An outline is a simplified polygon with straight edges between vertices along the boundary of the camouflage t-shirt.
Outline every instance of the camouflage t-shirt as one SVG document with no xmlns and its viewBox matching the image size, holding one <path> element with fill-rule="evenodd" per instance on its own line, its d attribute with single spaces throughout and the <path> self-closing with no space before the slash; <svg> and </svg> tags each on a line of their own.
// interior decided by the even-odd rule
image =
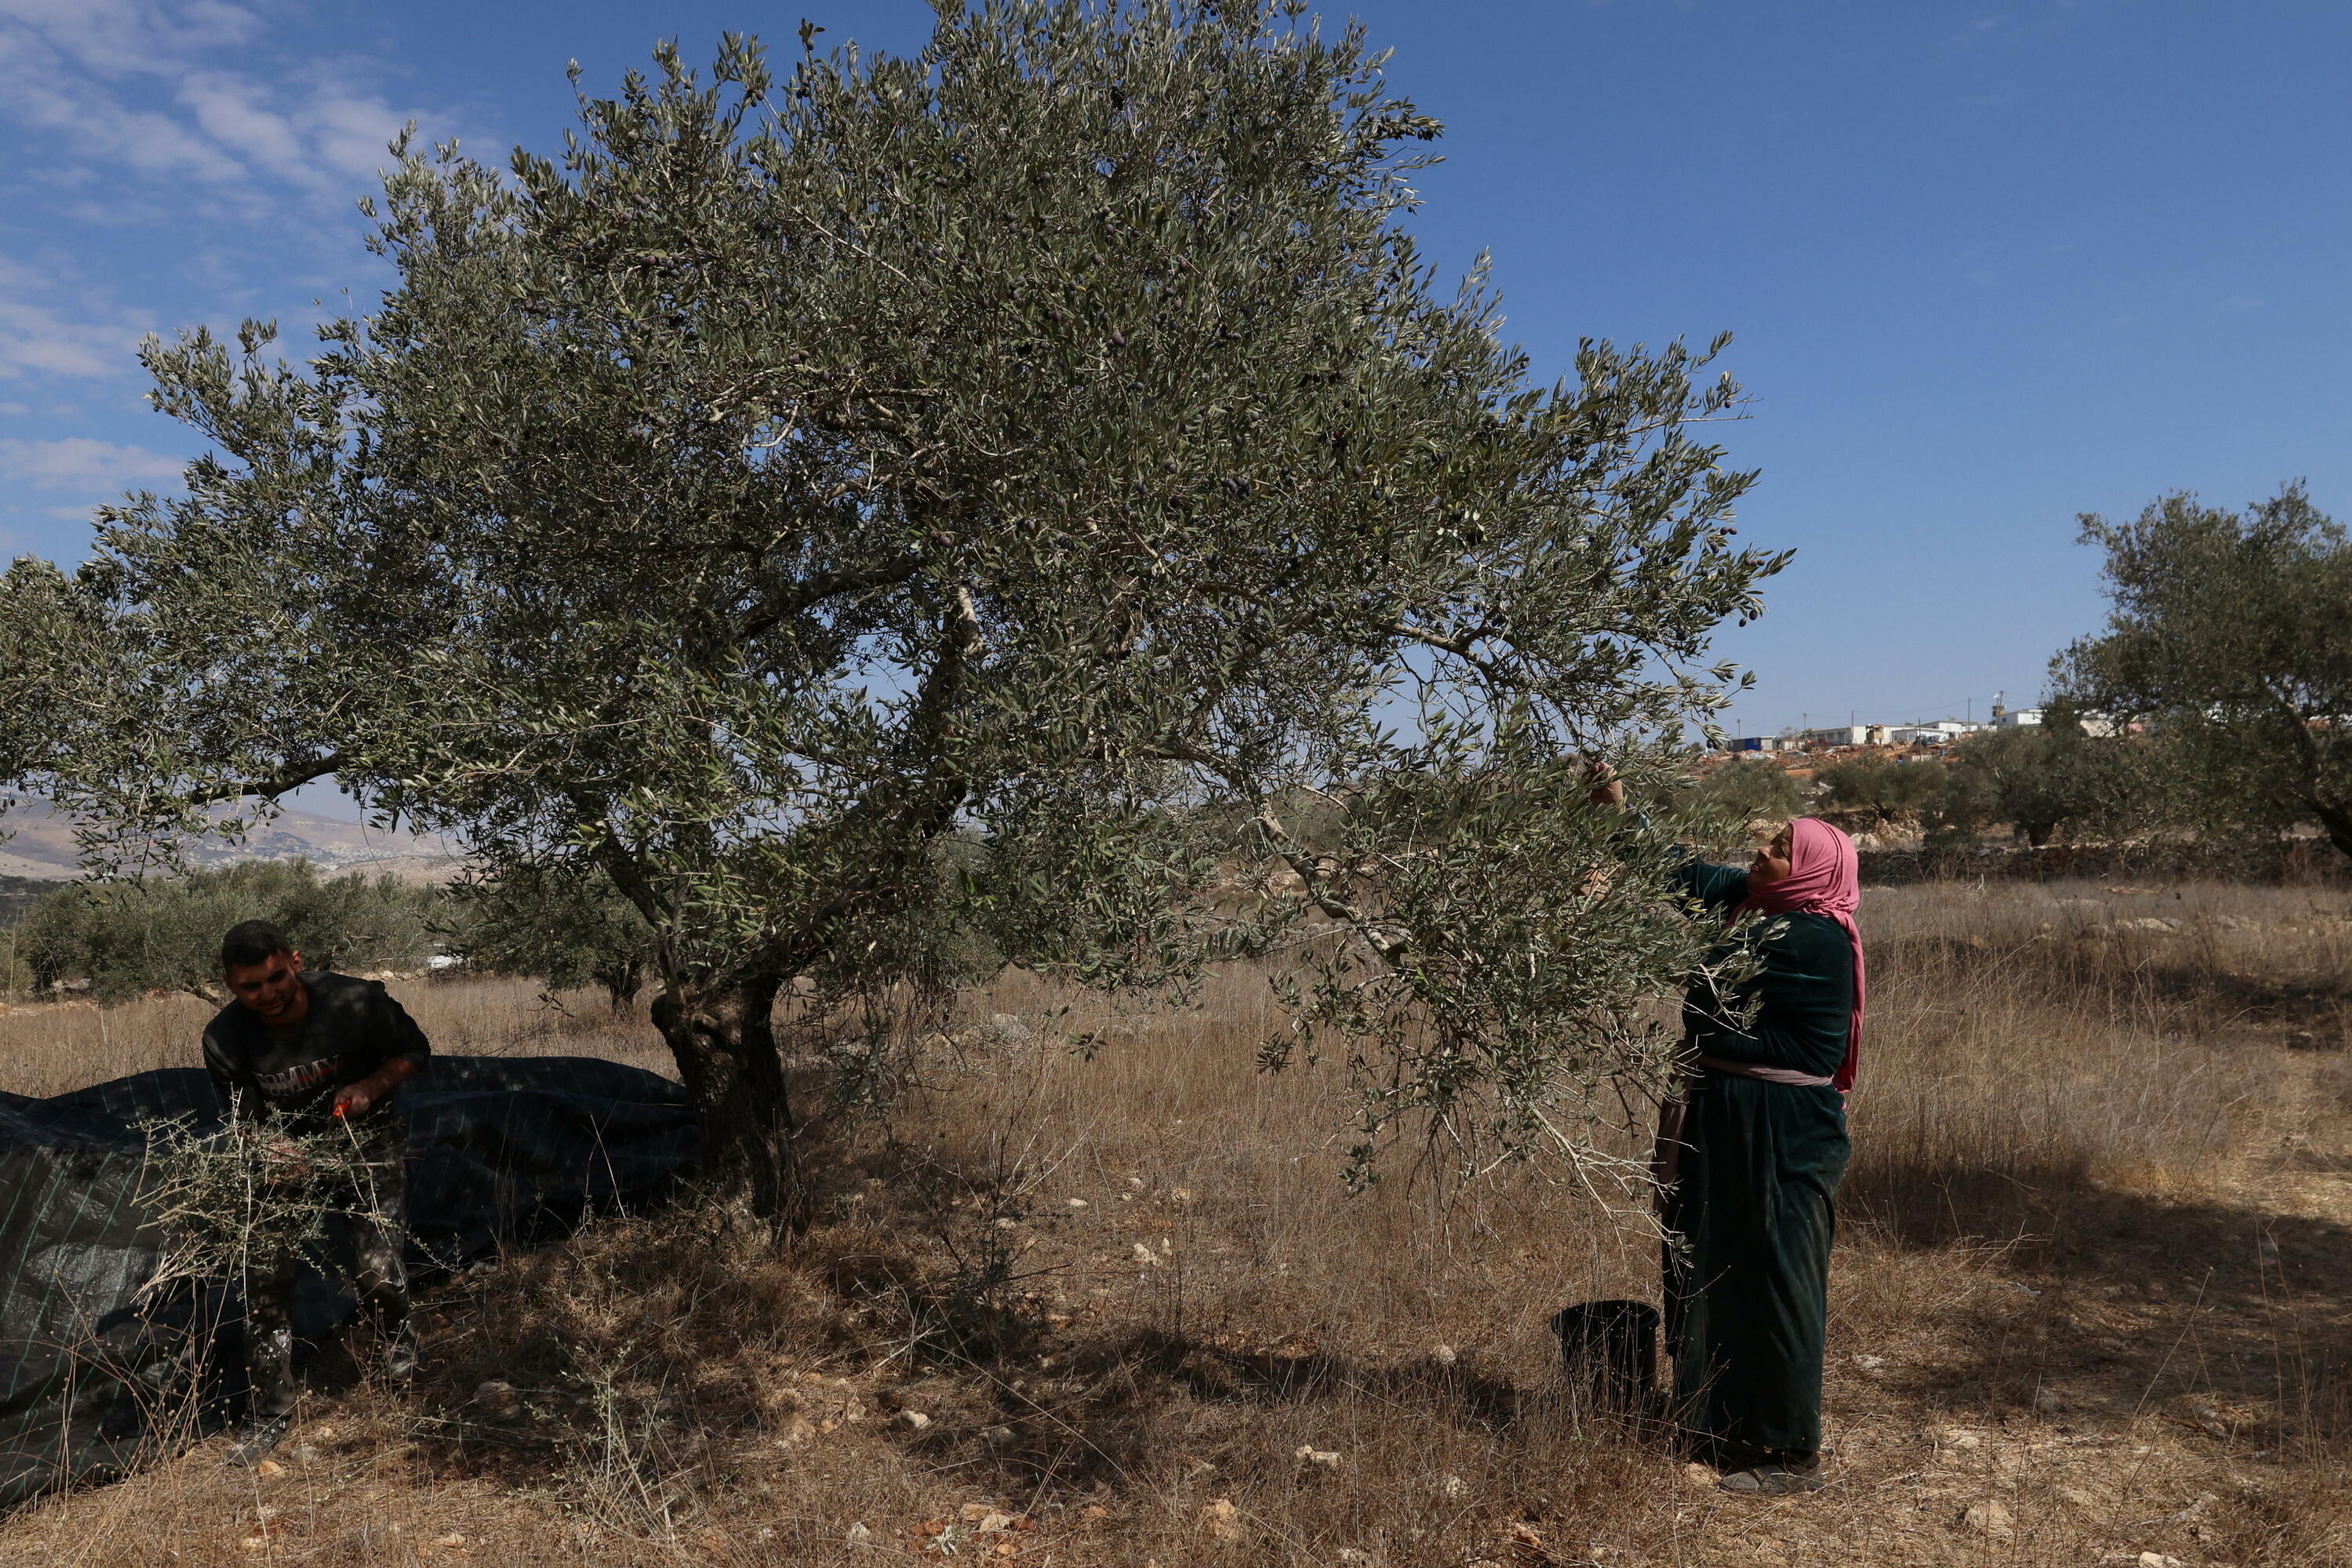
<svg viewBox="0 0 2352 1568">
<path fill-rule="evenodd" d="M 398 1058 L 423 1067 L 431 1054 L 426 1036 L 381 983 L 326 971 L 304 971 L 299 977 L 309 994 L 309 1013 L 300 1029 L 284 1037 L 273 1037 L 258 1016 L 236 1001 L 225 1007 L 205 1028 L 203 1043 L 205 1066 L 233 1115 L 248 1118 L 268 1108 L 299 1129 L 313 1131 L 331 1123 L 335 1094 Z M 389 1120 L 389 1094 L 365 1114 L 370 1123 Z"/>
</svg>

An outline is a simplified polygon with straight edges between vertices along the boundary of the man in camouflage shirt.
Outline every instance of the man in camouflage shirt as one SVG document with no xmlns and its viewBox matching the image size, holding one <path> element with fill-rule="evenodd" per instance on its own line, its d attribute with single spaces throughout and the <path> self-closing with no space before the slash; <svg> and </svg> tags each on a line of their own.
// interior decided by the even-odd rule
<svg viewBox="0 0 2352 1568">
<path fill-rule="evenodd" d="M 308 971 L 282 931 L 264 921 L 247 921 L 226 933 L 221 952 L 224 977 L 236 998 L 207 1025 L 203 1041 L 205 1064 L 233 1120 L 259 1121 L 269 1129 L 282 1182 L 317 1179 L 304 1168 L 292 1137 L 342 1130 L 361 1155 L 352 1192 L 336 1197 L 356 1252 L 353 1277 L 363 1311 L 386 1336 L 388 1371 L 396 1381 L 413 1376 L 417 1358 L 404 1263 L 405 1131 L 391 1101 L 400 1085 L 422 1068 L 431 1054 L 426 1037 L 381 984 L 326 971 Z M 235 1463 L 256 1464 L 286 1435 L 295 1408 L 290 1307 L 300 1255 L 289 1239 L 263 1237 L 248 1257 L 245 1289 L 251 1415 L 229 1456 Z"/>
</svg>

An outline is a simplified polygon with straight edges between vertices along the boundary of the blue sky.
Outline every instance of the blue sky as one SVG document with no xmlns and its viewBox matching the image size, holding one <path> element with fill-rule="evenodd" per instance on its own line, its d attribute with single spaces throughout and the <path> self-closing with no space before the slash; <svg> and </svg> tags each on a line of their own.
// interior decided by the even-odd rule
<svg viewBox="0 0 2352 1568">
<path fill-rule="evenodd" d="M 1759 680 L 1735 711 L 1741 728 L 1937 715 L 2039 692 L 2050 653 L 2099 617 L 2096 558 L 2073 542 L 2077 511 L 2127 512 L 2176 488 L 2236 506 L 2303 476 L 2322 508 L 2352 514 L 2352 383 L 2347 383 L 2352 153 L 2352 5 L 2092 0 L 1987 5 L 1758 0 L 1369 0 L 1352 8 L 1396 54 L 1391 79 L 1449 127 L 1413 226 L 1450 270 L 1491 249 L 1510 325 L 1546 378 L 1566 368 L 1580 334 L 1655 342 L 1733 331 L 1728 366 L 1754 395 L 1748 419 L 1721 427 L 1735 462 L 1764 470 L 1743 512 L 1744 537 L 1800 551 L 1760 623 L 1722 642 Z M 382 286 L 354 209 L 404 119 L 494 157 L 516 142 L 551 151 L 572 108 L 563 67 L 576 57 L 599 92 L 667 35 L 704 57 L 722 28 L 748 28 L 786 46 L 803 16 L 872 47 L 917 47 L 929 16 L 919 0 L 799 0 L 794 6 L 257 0 L 0 0 L 0 552 L 80 558 L 90 506 L 133 485 L 169 485 L 194 439 L 145 408 L 132 350 L 143 331 L 262 314 L 293 325 Z"/>
</svg>

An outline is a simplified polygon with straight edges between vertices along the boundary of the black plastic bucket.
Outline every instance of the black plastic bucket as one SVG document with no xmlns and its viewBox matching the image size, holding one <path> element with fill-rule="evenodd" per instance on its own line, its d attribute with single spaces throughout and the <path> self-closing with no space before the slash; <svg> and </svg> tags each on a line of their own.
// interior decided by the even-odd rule
<svg viewBox="0 0 2352 1568">
<path fill-rule="evenodd" d="M 1636 1417 L 1650 1415 L 1654 1407 L 1657 1364 L 1656 1342 L 1662 1317 L 1657 1308 L 1637 1300 L 1607 1300 L 1566 1308 L 1551 1320 L 1551 1328 L 1560 1337 L 1566 1374 L 1580 1405 L 1591 1413 Z"/>
</svg>

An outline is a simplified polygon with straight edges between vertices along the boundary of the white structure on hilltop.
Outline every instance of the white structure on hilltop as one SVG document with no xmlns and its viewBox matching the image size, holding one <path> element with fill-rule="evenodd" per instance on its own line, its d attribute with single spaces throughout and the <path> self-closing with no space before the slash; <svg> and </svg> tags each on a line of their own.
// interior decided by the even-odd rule
<svg viewBox="0 0 2352 1568">
<path fill-rule="evenodd" d="M 2006 729 L 2041 726 L 2043 721 L 2043 711 L 2039 709 L 2014 710 L 2004 707 L 1998 693 L 1991 710 L 1991 726 L 1996 729 Z"/>
<path fill-rule="evenodd" d="M 1948 743 L 1982 731 L 1986 726 L 1969 721 L 1948 719 L 1891 727 L 1886 731 L 1889 741 L 1895 744 L 1921 743 L 1933 745 Z"/>
<path fill-rule="evenodd" d="M 1788 730 L 1777 735 L 1753 735 L 1727 739 L 1725 749 L 1734 753 L 1764 754 L 1801 751 L 1829 750 L 1873 745 L 1945 745 L 1975 734 L 2000 730 L 2042 727 L 2046 721 L 2045 710 L 2040 708 L 2011 709 L 1996 695 L 1988 722 L 1947 718 L 1905 724 L 1857 724 Z M 2117 724 L 2102 715 L 2085 715 L 2080 722 L 2085 735 L 2105 736 L 2118 733 Z"/>
<path fill-rule="evenodd" d="M 1801 730 L 1791 738 L 1794 744 L 1801 747 L 1830 747 L 1856 746 L 1884 742 L 1885 727 L 1856 724 Z"/>
</svg>

